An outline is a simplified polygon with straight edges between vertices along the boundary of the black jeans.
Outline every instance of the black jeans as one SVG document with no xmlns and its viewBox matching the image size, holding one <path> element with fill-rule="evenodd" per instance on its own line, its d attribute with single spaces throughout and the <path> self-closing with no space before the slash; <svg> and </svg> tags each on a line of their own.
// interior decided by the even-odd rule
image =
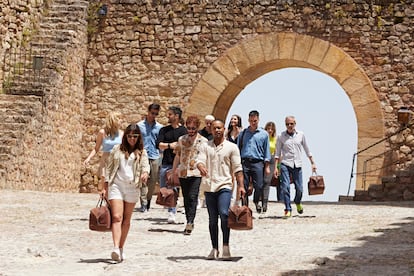
<svg viewBox="0 0 414 276">
<path fill-rule="evenodd" d="M 182 193 L 184 200 L 185 213 L 186 217 L 187 223 L 194 223 L 198 201 L 199 190 L 201 182 L 201 177 L 190 177 L 186 178 L 179 178 L 181 187 L 182 189 Z"/>
</svg>

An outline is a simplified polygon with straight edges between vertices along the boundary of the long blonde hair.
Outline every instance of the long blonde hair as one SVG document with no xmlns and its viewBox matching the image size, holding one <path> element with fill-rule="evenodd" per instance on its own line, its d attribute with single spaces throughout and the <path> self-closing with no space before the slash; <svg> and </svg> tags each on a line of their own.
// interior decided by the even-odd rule
<svg viewBox="0 0 414 276">
<path fill-rule="evenodd" d="M 104 129 L 107 136 L 115 136 L 119 130 L 120 126 L 120 113 L 116 112 L 110 112 L 106 118 L 105 125 Z"/>
</svg>

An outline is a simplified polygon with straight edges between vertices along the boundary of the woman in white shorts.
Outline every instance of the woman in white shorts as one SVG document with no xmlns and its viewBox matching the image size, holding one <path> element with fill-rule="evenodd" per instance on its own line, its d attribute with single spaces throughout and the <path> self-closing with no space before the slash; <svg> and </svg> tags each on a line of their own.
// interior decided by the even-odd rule
<svg viewBox="0 0 414 276">
<path fill-rule="evenodd" d="M 124 245 L 129 231 L 131 218 L 135 205 L 139 198 L 139 191 L 144 182 L 145 184 L 149 176 L 150 169 L 148 157 L 143 145 L 143 139 L 139 128 L 135 123 L 130 125 L 125 129 L 121 144 L 114 146 L 109 156 L 106 168 L 106 181 L 105 190 L 108 189 L 108 198 L 110 202 L 112 214 L 112 235 L 114 247 L 111 253 L 111 258 L 115 261 L 119 262 L 125 259 L 125 255 L 123 251 Z"/>
</svg>

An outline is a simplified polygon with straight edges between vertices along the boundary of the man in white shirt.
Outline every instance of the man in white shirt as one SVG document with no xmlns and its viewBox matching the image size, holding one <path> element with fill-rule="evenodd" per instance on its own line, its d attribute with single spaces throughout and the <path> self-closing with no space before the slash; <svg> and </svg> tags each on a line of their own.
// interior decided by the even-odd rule
<svg viewBox="0 0 414 276">
<path fill-rule="evenodd" d="M 243 174 L 240 155 L 237 145 L 225 139 L 224 133 L 225 129 L 223 121 L 217 119 L 212 122 L 212 128 L 213 140 L 210 140 L 201 147 L 196 164 L 202 176 L 207 178 L 207 182 L 210 188 L 205 192 L 205 196 L 209 217 L 209 229 L 212 246 L 213 247 L 207 259 L 217 259 L 219 255 L 218 244 L 218 217 L 220 217 L 221 223 L 221 228 L 223 236 L 223 252 L 222 256 L 225 260 L 231 258 L 229 247 L 230 230 L 228 226 L 228 208 L 229 210 L 232 194 L 232 176 L 235 175 L 237 182 L 237 194 L 239 198 L 245 196 L 245 192 L 243 178 Z"/>
<path fill-rule="evenodd" d="M 302 149 L 304 150 L 310 161 L 312 166 L 312 171 L 316 173 L 316 166 L 305 139 L 304 133 L 295 129 L 296 121 L 294 116 L 287 116 L 285 119 L 286 131 L 283 131 L 279 136 L 277 140 L 275 158 L 276 167 L 274 173 L 275 177 L 281 176 L 281 183 L 282 195 L 285 205 L 284 218 L 290 218 L 292 210 L 290 196 L 290 178 L 291 176 L 296 189 L 294 201 L 299 214 L 303 214 L 303 207 L 301 203 L 303 192 L 302 165 Z M 280 162 L 280 171 L 277 167 Z"/>
</svg>

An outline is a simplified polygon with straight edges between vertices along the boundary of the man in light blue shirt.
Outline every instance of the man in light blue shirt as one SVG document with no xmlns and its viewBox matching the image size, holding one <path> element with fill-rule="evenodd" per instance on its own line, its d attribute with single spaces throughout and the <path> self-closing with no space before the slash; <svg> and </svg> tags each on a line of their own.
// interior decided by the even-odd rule
<svg viewBox="0 0 414 276">
<path fill-rule="evenodd" d="M 160 154 L 159 150 L 156 146 L 156 142 L 158 137 L 159 132 L 163 125 L 157 122 L 156 118 L 159 114 L 160 108 L 160 104 L 153 103 L 148 106 L 148 112 L 144 119 L 137 123 L 143 136 L 144 147 L 146 150 L 148 155 L 150 166 L 150 177 L 147 186 L 142 185 L 140 197 L 141 201 L 141 205 L 140 212 L 146 212 L 150 209 L 150 204 L 154 191 L 156 183 L 159 181 L 159 176 Z"/>
<path fill-rule="evenodd" d="M 269 137 L 267 131 L 258 127 L 259 121 L 259 112 L 255 110 L 249 112 L 249 127 L 243 130 L 239 135 L 238 144 L 242 161 L 244 180 L 244 188 L 248 192 L 250 179 L 252 180 L 254 189 L 253 202 L 255 203 L 257 212 L 262 213 L 262 204 L 260 203 L 264 180 L 264 174 L 269 175 L 270 171 L 269 162 L 271 157 L 270 152 Z"/>
</svg>

